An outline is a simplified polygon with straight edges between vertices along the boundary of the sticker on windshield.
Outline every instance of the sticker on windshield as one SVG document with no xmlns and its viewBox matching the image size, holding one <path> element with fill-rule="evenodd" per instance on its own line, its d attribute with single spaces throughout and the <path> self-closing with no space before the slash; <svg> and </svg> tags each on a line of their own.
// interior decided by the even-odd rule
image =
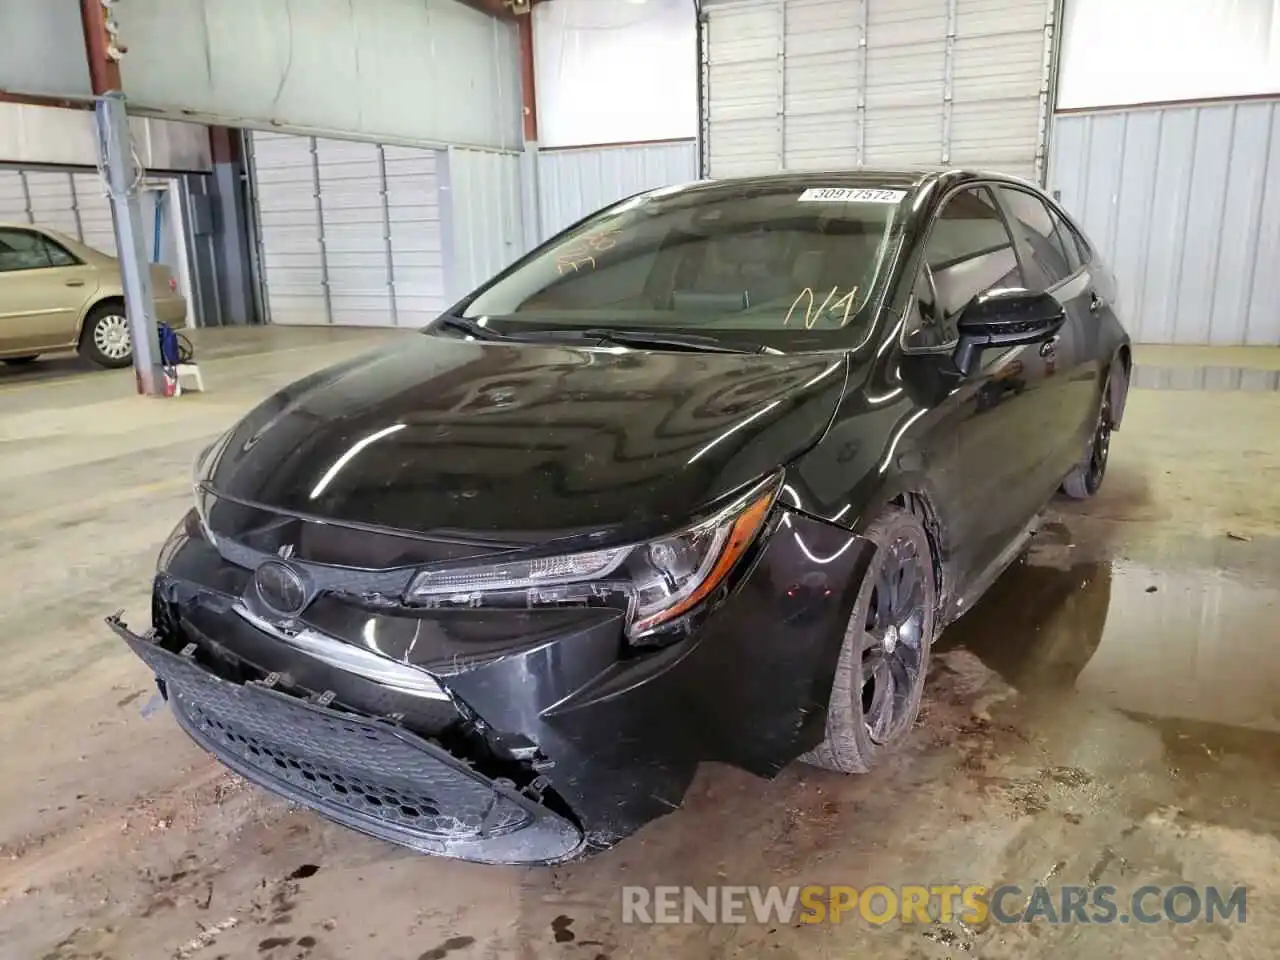
<svg viewBox="0 0 1280 960">
<path fill-rule="evenodd" d="M 907 191 L 886 189 L 825 187 L 827 188 L 807 188 L 799 198 L 799 202 L 878 203 L 897 204 L 905 197 Z"/>
</svg>

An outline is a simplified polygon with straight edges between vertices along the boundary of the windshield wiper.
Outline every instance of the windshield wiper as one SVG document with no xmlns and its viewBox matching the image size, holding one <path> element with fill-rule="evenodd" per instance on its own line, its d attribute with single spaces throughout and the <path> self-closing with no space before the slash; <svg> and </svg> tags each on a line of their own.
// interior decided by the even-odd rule
<svg viewBox="0 0 1280 960">
<path fill-rule="evenodd" d="M 516 339 L 507 335 L 488 328 L 473 320 L 455 315 L 445 315 L 439 321 L 439 326 L 452 328 L 464 332 L 478 340 L 505 341 Z"/>
<path fill-rule="evenodd" d="M 760 353 L 764 348 L 757 347 L 751 348 L 729 345 L 715 338 L 690 334 L 624 329 L 589 327 L 585 328 L 560 328 L 540 330 L 511 335 L 512 339 L 530 340 L 549 339 L 579 339 L 592 340 L 599 343 L 627 347 L 680 350 L 697 352 L 742 353 Z"/>
</svg>

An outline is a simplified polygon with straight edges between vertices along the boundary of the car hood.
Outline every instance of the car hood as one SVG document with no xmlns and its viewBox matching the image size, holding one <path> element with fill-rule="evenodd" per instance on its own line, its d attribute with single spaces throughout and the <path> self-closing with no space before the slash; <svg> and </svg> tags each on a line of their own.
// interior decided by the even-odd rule
<svg viewBox="0 0 1280 960">
<path fill-rule="evenodd" d="M 310 376 L 266 400 L 233 429 L 206 466 L 206 484 L 218 495 L 300 515 L 422 533 L 467 533 L 525 543 L 618 527 L 670 528 L 687 520 L 691 512 L 765 475 L 817 443 L 831 421 L 845 382 L 845 361 L 840 357 L 644 351 L 485 342 L 421 335 L 395 340 L 384 348 Z"/>
</svg>

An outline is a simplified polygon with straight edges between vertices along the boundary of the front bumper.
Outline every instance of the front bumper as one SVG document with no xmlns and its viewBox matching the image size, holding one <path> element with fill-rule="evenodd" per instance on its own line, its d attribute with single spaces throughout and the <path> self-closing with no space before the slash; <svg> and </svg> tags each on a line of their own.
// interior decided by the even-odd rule
<svg viewBox="0 0 1280 960">
<path fill-rule="evenodd" d="M 728 590 L 708 603 L 689 632 L 658 650 L 634 651 L 624 641 L 622 614 L 612 609 L 460 610 L 387 609 L 342 592 L 319 596 L 302 616 L 332 643 L 436 680 L 441 696 L 424 695 L 341 666 L 336 659 L 272 633 L 239 612 L 251 590 L 252 562 L 235 552 L 232 561 L 206 539 L 192 514 L 164 547 L 155 586 L 152 631 L 140 638 L 115 619 L 110 625 L 155 672 L 180 723 L 201 746 L 258 784 L 365 833 L 427 852 L 489 862 L 554 862 L 606 847 L 679 806 L 699 763 L 718 760 L 767 777 L 822 740 L 829 693 L 853 595 L 874 548 L 847 531 L 803 514 L 780 509 Z"/>
<path fill-rule="evenodd" d="M 203 748 L 244 778 L 362 833 L 428 853 L 472 860 L 499 862 L 554 862 L 574 856 L 584 840 L 577 826 L 505 785 L 486 778 L 437 746 L 390 722 L 366 718 L 302 700 L 258 682 L 235 684 L 221 679 L 195 661 L 193 649 L 181 655 L 167 651 L 150 637 L 138 636 L 114 616 L 107 623 L 153 671 L 178 723 Z"/>
</svg>

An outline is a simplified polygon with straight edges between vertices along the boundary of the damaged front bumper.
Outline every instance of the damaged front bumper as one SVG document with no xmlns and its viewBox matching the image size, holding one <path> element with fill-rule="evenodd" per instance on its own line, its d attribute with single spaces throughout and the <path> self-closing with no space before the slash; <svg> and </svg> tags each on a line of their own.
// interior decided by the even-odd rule
<svg viewBox="0 0 1280 960">
<path fill-rule="evenodd" d="M 281 692 L 268 682 L 229 683 L 196 662 L 194 643 L 177 654 L 165 650 L 153 637 L 135 634 L 116 616 L 107 623 L 152 670 L 179 724 L 201 746 L 229 768 L 254 783 L 362 833 L 428 853 L 485 862 L 555 862 L 575 856 L 584 841 L 580 828 L 515 790 L 511 784 L 490 780 L 437 746 L 390 722 L 362 717 Z"/>
<path fill-rule="evenodd" d="M 337 592 L 321 594 L 289 633 L 244 613 L 252 594 L 253 563 L 210 542 L 194 513 L 179 525 L 162 552 L 154 589 L 151 631 L 140 637 L 115 617 L 109 625 L 151 667 L 180 724 L 200 745 L 245 778 L 363 833 L 433 854 L 486 862 L 550 864 L 604 848 L 679 806 L 700 762 L 724 762 L 768 778 L 823 738 L 828 698 L 850 607 L 873 548 L 866 539 L 804 514 L 780 509 L 729 589 L 706 606 L 695 627 L 668 645 L 647 651 L 628 648 L 622 613 L 614 609 L 463 610 L 389 609 Z"/>
</svg>

